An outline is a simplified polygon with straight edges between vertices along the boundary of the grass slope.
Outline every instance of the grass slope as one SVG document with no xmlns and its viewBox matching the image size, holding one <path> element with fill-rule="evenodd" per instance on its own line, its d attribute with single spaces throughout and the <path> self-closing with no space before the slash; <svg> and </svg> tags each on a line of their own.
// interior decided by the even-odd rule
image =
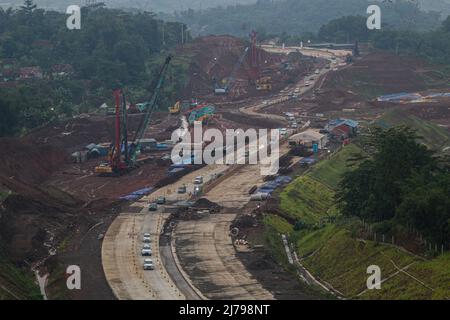
<svg viewBox="0 0 450 320">
<path fill-rule="evenodd" d="M 317 165 L 308 175 L 297 178 L 283 190 L 280 196 L 280 208 L 290 216 L 315 225 L 311 228 L 295 231 L 292 225 L 281 217 L 270 215 L 265 217 L 266 235 L 270 249 L 274 254 L 275 258 L 288 268 L 293 269 L 287 262 L 287 258 L 279 235 L 284 232 L 295 245 L 298 256 L 302 258 L 303 265 L 315 276 L 327 283 L 347 297 L 357 299 L 441 299 L 450 297 L 450 253 L 426 262 L 403 250 L 392 246 L 356 238 L 361 223 L 354 219 L 317 227 L 317 222 L 329 212 L 337 215 L 333 198 L 334 193 L 328 185 L 336 186 L 342 173 L 349 169 L 344 165 L 347 158 L 360 148 L 353 146 L 342 150 L 334 156 Z M 390 278 L 382 283 L 381 290 L 366 290 L 367 268 L 371 265 L 380 266 L 382 279 Z M 396 269 L 408 266 L 406 271 L 433 289 L 434 291 Z"/>
<path fill-rule="evenodd" d="M 0 300 L 14 300 L 18 299 L 23 300 L 42 299 L 38 286 L 35 284 L 34 279 L 31 274 L 27 274 L 20 270 L 11 263 L 4 255 L 0 247 Z"/>
<path fill-rule="evenodd" d="M 316 165 L 308 175 L 332 189 L 337 189 L 339 183 L 344 173 L 352 169 L 347 163 L 347 160 L 352 158 L 355 154 L 361 154 L 364 152 L 359 147 L 354 144 L 351 144 L 344 147 L 338 152 L 332 156 L 329 160 L 320 162 Z"/>
<path fill-rule="evenodd" d="M 337 290 L 346 296 L 355 298 L 357 294 L 363 291 L 367 288 L 366 283 L 368 277 L 367 268 L 372 265 L 376 265 L 380 267 L 382 274 L 382 279 L 398 271 L 397 270 L 391 260 L 400 268 L 404 267 L 417 260 L 414 256 L 408 254 L 396 248 L 384 245 L 380 245 L 370 241 L 359 240 L 351 237 L 350 232 L 346 227 L 340 228 L 334 227 L 333 232 L 324 237 L 323 234 L 319 236 L 320 241 L 316 245 L 321 246 L 303 261 L 306 268 L 316 276 L 330 284 Z M 309 235 L 310 238 L 315 238 L 316 232 L 322 232 L 322 229 Z M 299 241 L 299 251 L 302 251 L 302 241 Z"/>
<path fill-rule="evenodd" d="M 336 211 L 334 207 L 334 192 L 326 186 L 308 176 L 303 176 L 296 179 L 286 187 L 284 191 L 280 195 L 280 206 L 283 211 L 293 218 L 300 220 L 306 224 L 315 224 L 320 222 L 322 218 L 336 215 Z"/>
<path fill-rule="evenodd" d="M 405 125 L 417 130 L 418 135 L 420 135 L 424 144 L 431 149 L 440 151 L 446 147 L 450 146 L 450 133 L 444 129 L 428 121 L 423 120 L 400 109 L 394 109 L 387 112 L 376 122 L 382 126 L 388 126 Z"/>
<path fill-rule="evenodd" d="M 406 274 L 400 274 L 389 280 L 384 283 L 380 290 L 366 292 L 362 297 L 365 299 L 412 299 L 416 300 L 435 299 L 450 299 L 450 252 L 429 261 L 419 261 L 406 270 L 411 275 L 426 284 L 426 286 L 415 280 Z"/>
</svg>

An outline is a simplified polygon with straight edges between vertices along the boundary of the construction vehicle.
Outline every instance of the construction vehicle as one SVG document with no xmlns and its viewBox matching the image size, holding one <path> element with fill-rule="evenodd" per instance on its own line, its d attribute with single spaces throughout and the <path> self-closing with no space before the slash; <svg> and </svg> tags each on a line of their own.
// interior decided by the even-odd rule
<svg viewBox="0 0 450 320">
<path fill-rule="evenodd" d="M 177 101 L 174 106 L 168 108 L 170 114 L 171 114 L 175 115 L 180 113 L 181 109 L 181 102 L 179 101 Z"/>
<path fill-rule="evenodd" d="M 101 176 L 119 176 L 137 167 L 138 165 L 137 156 L 141 148 L 141 141 L 147 128 L 153 113 L 156 107 L 156 103 L 168 69 L 172 57 L 169 55 L 166 59 L 160 71 L 157 83 L 150 100 L 146 103 L 146 111 L 131 144 L 128 143 L 127 118 L 127 103 L 125 94 L 122 90 L 118 89 L 114 91 L 116 106 L 115 135 L 115 141 L 112 145 L 109 152 L 109 161 L 101 164 L 95 168 L 95 173 Z"/>
<path fill-rule="evenodd" d="M 188 124 L 193 125 L 195 121 L 200 121 L 202 122 L 210 118 L 215 114 L 216 110 L 215 106 L 210 104 L 199 104 L 198 106 L 188 111 L 187 119 L 188 119 Z"/>
<path fill-rule="evenodd" d="M 121 160 L 121 131 L 120 114 L 122 113 L 126 114 L 123 107 L 121 113 L 121 98 L 125 99 L 125 97 L 122 93 L 120 89 L 114 90 L 115 104 L 116 102 L 115 113 L 116 117 L 115 124 L 115 143 L 111 147 L 108 155 L 109 157 L 109 162 L 101 164 L 95 168 L 95 173 L 101 175 L 112 175 L 115 173 L 119 173 L 125 170 L 127 167 L 126 163 Z M 124 124 L 126 121 L 126 117 L 123 117 Z"/>
<path fill-rule="evenodd" d="M 265 77 L 263 77 L 257 80 L 256 81 L 256 89 L 260 91 L 268 91 L 272 90 L 271 77 L 267 76 Z"/>
<path fill-rule="evenodd" d="M 215 82 L 214 87 L 214 93 L 217 95 L 227 95 L 233 86 L 234 84 L 237 73 L 245 59 L 249 50 L 249 47 L 246 47 L 243 54 L 241 56 L 233 68 L 232 72 L 228 78 L 226 78 L 222 81 L 222 85 L 219 85 L 216 80 Z"/>
</svg>

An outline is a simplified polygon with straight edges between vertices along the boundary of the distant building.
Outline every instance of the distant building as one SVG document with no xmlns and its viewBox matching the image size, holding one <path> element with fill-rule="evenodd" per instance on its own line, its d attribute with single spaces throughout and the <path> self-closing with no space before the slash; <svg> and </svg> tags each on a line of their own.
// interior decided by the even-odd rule
<svg viewBox="0 0 450 320">
<path fill-rule="evenodd" d="M 353 51 L 357 45 L 358 44 L 352 43 L 339 44 L 335 43 L 317 43 L 315 44 L 308 44 L 307 47 L 312 48 L 326 49 L 341 50 L 351 50 Z"/>
<path fill-rule="evenodd" d="M 351 129 L 348 125 L 344 124 L 341 124 L 333 129 L 331 132 L 332 136 L 336 139 L 340 140 L 344 140 L 350 137 L 351 135 Z"/>
<path fill-rule="evenodd" d="M 71 75 L 74 71 L 72 65 L 68 64 L 55 64 L 57 65 L 53 65 L 51 69 L 52 77 L 55 78 L 63 78 Z"/>
<path fill-rule="evenodd" d="M 19 73 L 19 78 L 20 80 L 35 79 L 42 79 L 43 77 L 43 73 L 40 67 L 36 66 L 34 67 L 26 67 L 20 68 Z"/>
<path fill-rule="evenodd" d="M 289 143 L 292 144 L 299 144 L 310 145 L 317 144 L 319 149 L 323 149 L 326 145 L 328 141 L 327 135 L 321 133 L 317 130 L 312 129 L 308 129 L 308 130 L 296 134 L 291 136 L 289 139 Z"/>
<path fill-rule="evenodd" d="M 12 81 L 16 80 L 17 76 L 15 69 L 10 68 L 12 69 L 4 69 L 0 70 L 0 80 L 6 82 Z"/>
<path fill-rule="evenodd" d="M 14 59 L 3 59 L 1 60 L 0 61 L 0 81 L 4 81 L 5 82 L 9 81 L 13 81 L 17 78 L 16 65 L 17 61 Z"/>
<path fill-rule="evenodd" d="M 349 127 L 353 133 L 357 133 L 356 132 L 358 128 L 359 124 L 357 121 L 350 119 L 344 119 L 338 118 L 340 119 L 336 119 L 329 121 L 325 127 L 325 129 L 329 131 L 330 132 L 335 128 L 342 125 L 345 125 Z"/>
<path fill-rule="evenodd" d="M 325 128 L 330 134 L 332 138 L 342 141 L 354 136 L 357 134 L 358 126 L 359 125 L 357 121 L 350 119 L 336 119 L 329 121 Z"/>
<path fill-rule="evenodd" d="M 150 138 L 143 138 L 145 139 L 141 139 L 140 142 L 141 150 L 145 152 L 149 152 L 155 150 L 157 146 L 157 142 L 156 139 Z"/>
</svg>

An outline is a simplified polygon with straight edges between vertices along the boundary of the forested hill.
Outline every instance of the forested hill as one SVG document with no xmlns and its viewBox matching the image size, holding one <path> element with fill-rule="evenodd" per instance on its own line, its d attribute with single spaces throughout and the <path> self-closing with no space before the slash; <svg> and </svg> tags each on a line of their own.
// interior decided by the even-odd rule
<svg viewBox="0 0 450 320">
<path fill-rule="evenodd" d="M 282 0 L 278 1 L 264 0 L 259 0 L 256 4 L 221 7 L 200 11 L 189 10 L 177 13 L 171 18 L 186 23 L 191 27 L 193 34 L 203 35 L 210 34 L 231 34 L 245 37 L 253 28 L 262 33 L 279 34 L 283 33 L 292 34 L 303 34 L 309 32 L 317 32 L 322 25 L 327 23 L 331 20 L 344 16 L 353 15 L 367 16 L 366 11 L 369 4 L 373 5 L 374 1 L 362 0 L 337 0 L 333 1 L 327 0 Z M 396 0 L 398 1 L 378 3 L 382 9 L 383 23 L 385 27 L 393 27 L 401 29 L 410 29 L 425 30 L 435 28 L 444 17 L 440 17 L 440 13 L 422 11 L 416 1 Z"/>
<path fill-rule="evenodd" d="M 68 30 L 66 26 L 67 14 L 51 11 L 46 11 L 35 6 L 31 0 L 23 8 L 12 10 L 0 10 L 0 108 L 2 112 L 0 119 L 0 136 L 17 133 L 21 130 L 38 126 L 56 117 L 67 116 L 91 110 L 106 102 L 112 101 L 112 89 L 123 86 L 139 102 L 149 99 L 151 88 L 164 57 L 170 49 L 181 43 L 181 23 L 164 23 L 157 19 L 150 13 L 133 14 L 115 9 L 97 8 L 82 8 L 81 30 Z M 183 73 L 172 66 L 170 71 L 180 75 L 164 88 L 168 90 L 162 97 L 161 103 L 183 86 Z"/>
</svg>

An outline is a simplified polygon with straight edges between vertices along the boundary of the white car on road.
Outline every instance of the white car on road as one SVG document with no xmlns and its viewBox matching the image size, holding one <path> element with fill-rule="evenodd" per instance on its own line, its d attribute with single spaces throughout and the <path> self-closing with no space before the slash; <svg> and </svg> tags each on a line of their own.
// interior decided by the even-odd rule
<svg viewBox="0 0 450 320">
<path fill-rule="evenodd" d="M 195 178 L 194 183 L 196 185 L 204 184 L 203 183 L 203 177 L 201 176 L 199 176 Z"/>
<path fill-rule="evenodd" d="M 149 233 L 144 233 L 143 238 L 143 240 L 141 240 L 145 243 L 150 243 L 151 241 L 151 234 Z"/>
<path fill-rule="evenodd" d="M 144 256 L 152 256 L 152 250 L 150 249 L 145 249 L 145 248 L 141 250 L 141 255 Z"/>
<path fill-rule="evenodd" d="M 143 269 L 146 270 L 153 270 L 155 269 L 154 264 L 152 259 L 145 259 L 143 265 Z"/>
</svg>

